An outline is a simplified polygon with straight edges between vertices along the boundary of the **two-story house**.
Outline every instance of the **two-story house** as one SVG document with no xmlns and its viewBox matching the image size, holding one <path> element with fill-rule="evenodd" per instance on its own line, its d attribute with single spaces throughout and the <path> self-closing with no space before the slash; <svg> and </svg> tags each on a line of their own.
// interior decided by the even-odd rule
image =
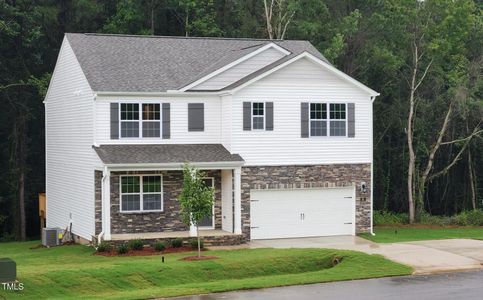
<svg viewBox="0 0 483 300">
<path fill-rule="evenodd" d="M 110 35 L 98 34 L 65 34 L 45 102 L 46 122 L 46 166 L 47 226 L 65 228 L 70 225 L 73 233 L 82 240 L 101 240 L 116 241 L 134 239 L 188 238 L 195 233 L 180 220 L 178 196 L 182 187 L 182 165 L 187 162 L 206 172 L 206 184 L 213 186 L 216 193 L 212 216 L 202 221 L 202 234 L 206 242 L 214 244 L 239 243 L 253 239 L 346 235 L 372 231 L 372 143 L 373 102 L 378 93 L 335 68 L 308 41 Z"/>
</svg>

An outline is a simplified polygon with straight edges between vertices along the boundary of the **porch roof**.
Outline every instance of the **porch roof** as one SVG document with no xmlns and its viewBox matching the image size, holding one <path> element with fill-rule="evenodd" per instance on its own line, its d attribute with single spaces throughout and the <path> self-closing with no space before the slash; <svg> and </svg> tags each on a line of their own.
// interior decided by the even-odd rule
<svg viewBox="0 0 483 300">
<path fill-rule="evenodd" d="M 98 147 L 93 147 L 102 162 L 107 165 L 122 165 L 145 164 L 172 164 L 195 163 L 237 163 L 242 164 L 244 161 L 240 155 L 236 154 L 231 154 L 222 144 L 152 144 L 148 145 L 136 144 L 128 145 L 124 144 L 122 145 L 102 145 Z"/>
</svg>

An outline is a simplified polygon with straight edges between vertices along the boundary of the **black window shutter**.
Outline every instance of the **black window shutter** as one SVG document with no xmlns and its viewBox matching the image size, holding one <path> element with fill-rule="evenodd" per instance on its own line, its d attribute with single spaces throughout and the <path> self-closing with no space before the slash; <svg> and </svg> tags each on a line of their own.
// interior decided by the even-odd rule
<svg viewBox="0 0 483 300">
<path fill-rule="evenodd" d="M 110 133 L 111 139 L 119 139 L 119 103 L 110 103 Z"/>
<path fill-rule="evenodd" d="M 251 129 L 251 102 L 243 102 L 243 130 L 248 131 L 252 130 Z"/>
<path fill-rule="evenodd" d="M 170 103 L 163 103 L 162 106 L 162 138 L 165 139 L 170 139 Z"/>
<path fill-rule="evenodd" d="M 348 137 L 350 138 L 354 138 L 355 136 L 355 103 L 348 103 L 347 106 L 347 110 L 348 130 Z"/>
<path fill-rule="evenodd" d="M 265 127 L 267 131 L 273 131 L 273 126 L 274 128 L 273 122 L 274 124 L 273 107 L 273 102 L 266 102 L 266 110 L 265 108 L 266 114 L 266 125 Z"/>
<path fill-rule="evenodd" d="M 308 138 L 309 136 L 309 103 L 305 102 L 301 103 L 301 137 L 304 138 Z"/>
<path fill-rule="evenodd" d="M 204 103 L 189 103 L 188 106 L 188 131 L 204 131 Z"/>
</svg>

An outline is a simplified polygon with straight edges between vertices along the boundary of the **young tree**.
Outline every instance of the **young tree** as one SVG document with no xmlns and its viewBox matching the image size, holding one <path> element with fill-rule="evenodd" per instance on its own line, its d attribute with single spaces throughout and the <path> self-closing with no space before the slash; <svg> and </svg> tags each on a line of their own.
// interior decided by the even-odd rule
<svg viewBox="0 0 483 300">
<path fill-rule="evenodd" d="M 192 225 L 196 226 L 198 245 L 198 257 L 201 257 L 201 252 L 199 230 L 199 223 L 204 218 L 211 215 L 213 206 L 214 192 L 213 188 L 206 185 L 203 181 L 203 173 L 199 170 L 186 164 L 183 169 L 183 189 L 178 199 L 181 207 L 181 216 L 184 223 L 189 226 Z"/>
</svg>

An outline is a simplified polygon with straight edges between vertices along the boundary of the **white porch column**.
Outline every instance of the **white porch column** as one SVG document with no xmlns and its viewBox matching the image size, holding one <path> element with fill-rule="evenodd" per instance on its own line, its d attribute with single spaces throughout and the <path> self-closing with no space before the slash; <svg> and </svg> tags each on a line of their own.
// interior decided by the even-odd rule
<svg viewBox="0 0 483 300">
<path fill-rule="evenodd" d="M 242 232 L 242 225 L 241 216 L 242 218 L 241 209 L 241 167 L 239 167 L 234 169 L 234 233 L 237 234 L 241 234 Z"/>
<path fill-rule="evenodd" d="M 104 170 L 103 175 L 104 179 L 101 184 L 102 193 L 101 196 L 101 211 L 102 225 L 103 225 L 102 229 L 104 233 L 104 240 L 111 240 L 111 208 L 110 201 L 111 203 L 110 184 L 110 179 L 111 173 L 107 166 Z"/>
<path fill-rule="evenodd" d="M 221 172 L 221 191 L 222 201 L 221 199 L 222 205 L 222 230 L 233 233 L 233 173 L 231 169 L 222 169 Z"/>
</svg>

